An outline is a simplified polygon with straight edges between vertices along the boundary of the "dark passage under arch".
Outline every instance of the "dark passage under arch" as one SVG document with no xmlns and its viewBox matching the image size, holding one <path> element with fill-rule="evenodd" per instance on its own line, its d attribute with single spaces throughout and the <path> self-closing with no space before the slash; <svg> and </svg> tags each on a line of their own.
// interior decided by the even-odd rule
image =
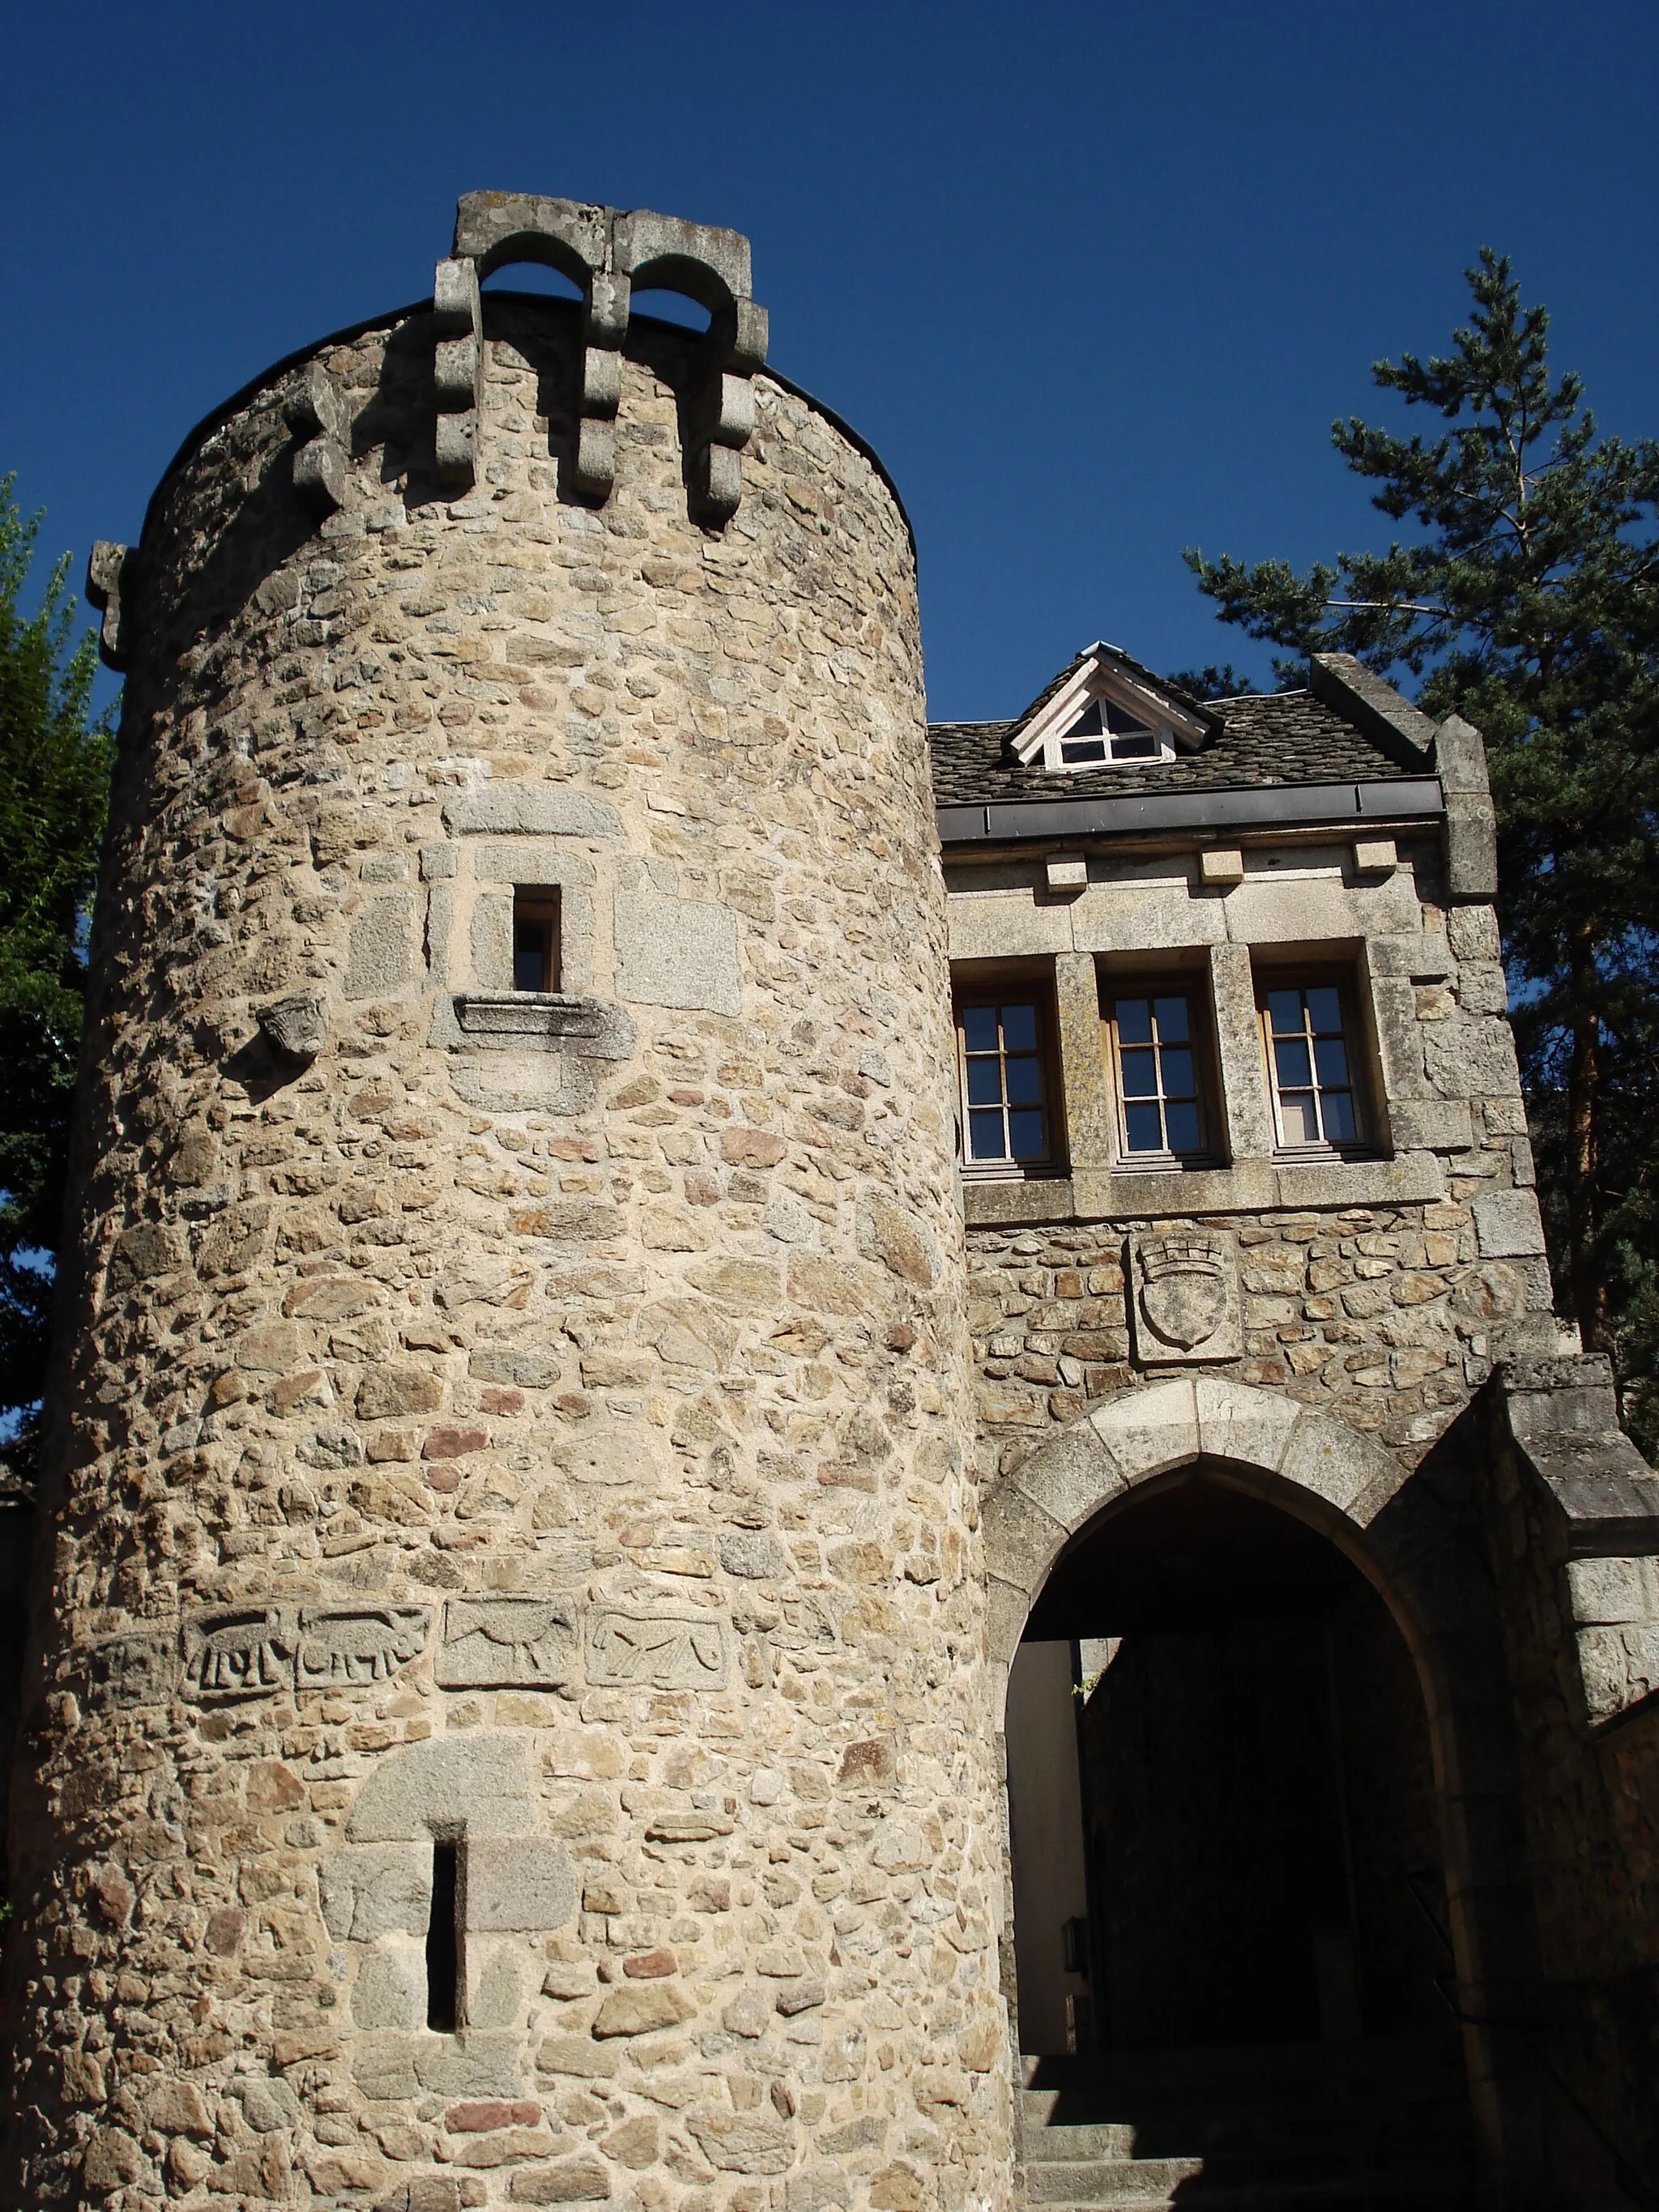
<svg viewBox="0 0 1659 2212">
<path fill-rule="evenodd" d="M 1383 2158 L 1393 2127 L 1400 2154 L 1464 2154 L 1468 2115 L 1449 1993 L 1452 1962 L 1427 1716 L 1412 1656 L 1382 1599 L 1327 1538 L 1201 1463 L 1121 1498 L 1071 1539 L 1037 1596 L 1010 1679 L 1008 1761 L 1019 2034 L 1032 2120 L 1107 2119 L 1134 2126 L 1136 2155 L 1194 2154 L 1200 2166 L 1182 2202 L 1247 2141 L 1271 2164 L 1276 2130 L 1317 2133 L 1326 2106 L 1360 2118 L 1358 2081 L 1394 2083 L 1370 2121 L 1364 2158 Z M 1418 2089 L 1401 2091 L 1391 2069 L 1402 2065 Z"/>
</svg>

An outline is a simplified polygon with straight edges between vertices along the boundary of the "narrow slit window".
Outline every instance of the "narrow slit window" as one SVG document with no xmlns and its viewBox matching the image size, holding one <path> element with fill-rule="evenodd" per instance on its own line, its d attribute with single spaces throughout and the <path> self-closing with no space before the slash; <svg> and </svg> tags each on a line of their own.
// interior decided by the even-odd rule
<svg viewBox="0 0 1659 2212">
<path fill-rule="evenodd" d="M 964 1149 L 967 1165 L 986 1167 L 1002 1163 L 1018 1167 L 1047 1164 L 1051 1154 L 1045 1068 L 1045 1044 L 1040 1008 L 1030 1001 L 963 1006 L 958 1012 L 960 1073 L 964 1109 Z"/>
<path fill-rule="evenodd" d="M 426 1943 L 426 1961 L 428 1993 L 427 2023 L 428 2029 L 443 2033 L 454 2033 L 459 2024 L 459 1990 L 461 1949 L 459 1929 L 460 1844 L 453 1841 L 435 1840 L 433 1848 L 431 1905 Z"/>
<path fill-rule="evenodd" d="M 1261 1000 L 1264 1043 L 1271 1077 L 1279 1143 L 1286 1149 L 1352 1147 L 1364 1140 L 1364 1133 L 1360 1095 L 1353 1063 L 1353 1037 L 1341 987 L 1336 982 L 1288 980 L 1269 983 Z"/>
<path fill-rule="evenodd" d="M 560 892 L 555 887 L 515 888 L 514 901 L 514 988 L 521 993 L 553 994 L 560 990 L 561 959 Z"/>
</svg>

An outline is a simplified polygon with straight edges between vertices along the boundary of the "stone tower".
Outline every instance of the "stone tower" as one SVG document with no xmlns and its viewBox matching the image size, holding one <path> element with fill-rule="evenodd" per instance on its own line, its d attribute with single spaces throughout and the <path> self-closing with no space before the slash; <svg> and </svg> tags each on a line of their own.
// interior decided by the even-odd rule
<svg viewBox="0 0 1659 2212">
<path fill-rule="evenodd" d="M 962 1219 L 953 1195 L 949 997 L 908 524 L 880 464 L 845 426 L 771 372 L 744 239 L 644 212 L 470 194 L 431 298 L 319 343 L 258 380 L 192 433 L 155 494 L 138 544 L 96 551 L 106 653 L 128 672 L 112 836 L 99 909 L 43 1559 L 13 1836 L 21 1928 L 11 1948 L 17 2124 L 5 2201 L 22 2204 L 459 2207 L 578 2203 L 892 2212 L 1006 2202 L 1012 2136 L 994 1941 L 1002 1861 L 970 1488 Z M 495 269 L 528 260 L 573 277 L 580 301 L 478 289 Z M 630 314 L 639 286 L 677 288 L 709 312 L 706 334 Z"/>
</svg>

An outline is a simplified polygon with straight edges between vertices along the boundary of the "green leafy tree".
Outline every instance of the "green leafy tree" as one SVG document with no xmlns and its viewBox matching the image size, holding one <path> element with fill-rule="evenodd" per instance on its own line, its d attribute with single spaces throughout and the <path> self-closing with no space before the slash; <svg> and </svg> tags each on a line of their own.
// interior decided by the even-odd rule
<svg viewBox="0 0 1659 2212">
<path fill-rule="evenodd" d="M 1576 374 L 1551 375 L 1546 310 L 1524 305 L 1509 260 L 1486 248 L 1468 276 L 1474 308 L 1447 356 L 1374 364 L 1376 385 L 1451 426 L 1437 434 L 1400 436 L 1352 417 L 1333 426 L 1333 443 L 1385 516 L 1415 529 L 1384 552 L 1349 554 L 1298 574 L 1287 563 L 1185 556 L 1223 620 L 1289 650 L 1297 666 L 1310 651 L 1346 650 L 1409 689 L 1437 719 L 1458 712 L 1486 735 L 1500 829 L 1500 913 L 1557 1273 L 1589 1345 L 1620 1356 L 1629 1418 L 1649 1441 L 1659 1440 L 1659 1287 L 1650 1256 L 1659 1189 L 1659 443 L 1600 435 Z"/>
<path fill-rule="evenodd" d="M 106 811 L 112 741 L 108 717 L 90 714 L 96 658 L 93 635 L 75 635 L 76 604 L 67 590 L 70 556 L 54 566 L 34 613 L 26 617 L 20 605 L 31 571 L 40 517 L 21 518 L 8 477 L 0 480 L 0 1440 L 15 1468 L 27 1468 L 46 1352 L 52 1262 L 64 1212 L 70 1110 L 83 1018 L 85 930 Z"/>
</svg>

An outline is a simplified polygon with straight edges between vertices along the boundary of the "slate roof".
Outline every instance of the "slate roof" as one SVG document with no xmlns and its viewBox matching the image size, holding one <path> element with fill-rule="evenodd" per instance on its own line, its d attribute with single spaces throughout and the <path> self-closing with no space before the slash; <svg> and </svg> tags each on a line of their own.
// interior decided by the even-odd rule
<svg viewBox="0 0 1659 2212">
<path fill-rule="evenodd" d="M 1424 763 L 1411 765 L 1306 690 L 1207 702 L 1205 711 L 1221 719 L 1220 731 L 1202 750 L 1167 762 L 1134 762 L 1059 772 L 1020 763 L 1008 742 L 1013 721 L 937 723 L 929 727 L 935 803 L 939 805 L 992 804 L 1016 800 L 1112 798 L 1158 793 L 1378 780 L 1424 775 Z"/>
</svg>

